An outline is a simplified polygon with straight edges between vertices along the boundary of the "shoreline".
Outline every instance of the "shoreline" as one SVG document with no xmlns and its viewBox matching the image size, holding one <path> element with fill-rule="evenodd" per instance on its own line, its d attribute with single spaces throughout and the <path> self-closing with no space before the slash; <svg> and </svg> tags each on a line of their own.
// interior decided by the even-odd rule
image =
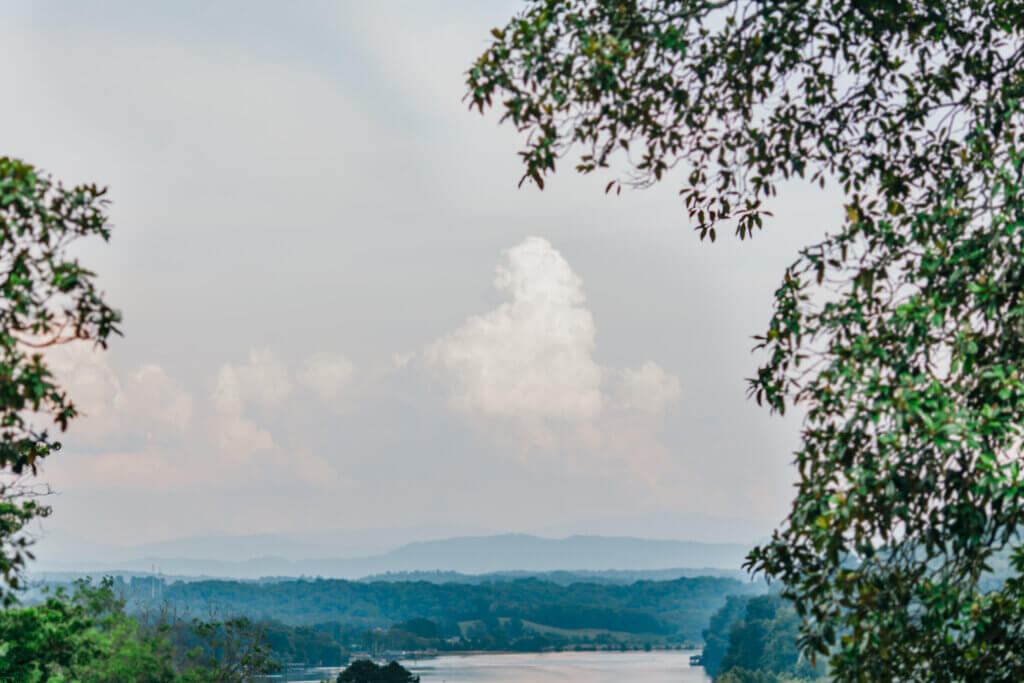
<svg viewBox="0 0 1024 683">
<path fill-rule="evenodd" d="M 571 649 L 536 651 L 498 650 L 474 650 L 442 651 L 427 653 L 414 653 L 409 656 L 403 656 L 394 661 L 413 661 L 448 656 L 504 655 L 534 655 L 557 654 L 645 654 L 669 652 L 690 653 L 701 652 L 703 648 L 695 647 L 693 648 L 653 648 L 649 651 L 641 649 L 620 650 L 616 649 L 585 649 L 579 650 Z M 352 659 L 358 659 L 360 656 L 353 656 Z"/>
</svg>

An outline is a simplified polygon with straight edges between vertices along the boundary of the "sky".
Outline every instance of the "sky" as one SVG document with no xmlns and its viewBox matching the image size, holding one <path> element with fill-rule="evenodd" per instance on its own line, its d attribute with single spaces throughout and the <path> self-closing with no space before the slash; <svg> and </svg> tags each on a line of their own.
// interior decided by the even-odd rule
<svg viewBox="0 0 1024 683">
<path fill-rule="evenodd" d="M 463 100 L 465 70 L 486 45 L 489 30 L 514 14 L 517 2 L 206 2 L 10 2 L 0 7 L 3 153 L 31 162 L 66 183 L 93 182 L 110 187 L 113 239 L 79 250 L 124 318 L 123 335 L 105 352 L 68 346 L 50 356 L 57 374 L 83 412 L 41 474 L 56 489 L 39 553 L 71 541 L 130 545 L 198 535 L 293 534 L 376 534 L 399 541 L 478 533 L 595 534 L 749 542 L 768 534 L 787 512 L 800 417 L 773 418 L 746 397 L 746 379 L 757 371 L 752 336 L 764 329 L 781 271 L 839 215 L 840 197 L 796 184 L 784 186 L 763 232 L 748 242 L 729 237 L 702 244 L 689 223 L 671 177 L 659 187 L 604 196 L 608 176 L 576 177 L 567 159 L 543 191 L 519 182 L 521 137 L 494 116 L 469 112 Z"/>
</svg>

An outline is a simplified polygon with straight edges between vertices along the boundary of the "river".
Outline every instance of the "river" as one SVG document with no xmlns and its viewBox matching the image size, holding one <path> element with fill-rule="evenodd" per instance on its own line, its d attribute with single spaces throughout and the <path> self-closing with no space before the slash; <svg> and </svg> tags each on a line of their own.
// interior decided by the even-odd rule
<svg viewBox="0 0 1024 683">
<path fill-rule="evenodd" d="M 414 660 L 401 660 L 402 665 L 421 678 L 423 683 L 543 683 L 557 681 L 561 683 L 620 683 L 624 681 L 636 681 L 642 683 L 709 683 L 710 679 L 701 667 L 689 667 L 689 657 L 699 651 L 654 651 L 650 652 L 575 652 L 512 654 L 484 654 L 443 656 Z M 327 668 L 295 672 L 277 681 L 304 682 L 333 681 L 340 669 Z"/>
</svg>

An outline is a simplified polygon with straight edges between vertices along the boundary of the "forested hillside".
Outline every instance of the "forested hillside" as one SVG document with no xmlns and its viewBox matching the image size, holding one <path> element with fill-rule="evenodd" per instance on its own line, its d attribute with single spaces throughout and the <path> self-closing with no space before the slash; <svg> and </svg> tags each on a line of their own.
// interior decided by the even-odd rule
<svg viewBox="0 0 1024 683">
<path fill-rule="evenodd" d="M 152 602 L 154 594 L 180 612 L 202 614 L 213 608 L 220 613 L 278 620 L 289 625 L 337 622 L 361 628 L 388 627 L 395 623 L 422 617 L 444 624 L 487 618 L 511 618 L 563 629 L 604 629 L 617 632 L 658 634 L 696 641 L 713 613 L 724 604 L 726 595 L 755 591 L 758 587 L 730 578 L 700 577 L 663 581 L 639 581 L 629 585 L 574 584 L 567 586 L 531 579 L 474 585 L 397 582 L 360 583 L 341 580 L 300 580 L 261 584 L 233 581 L 204 581 L 164 585 L 155 590 L 151 581 L 136 579 L 124 585 L 133 605 L 141 608 Z"/>
<path fill-rule="evenodd" d="M 376 574 L 359 579 L 363 582 L 385 581 L 394 582 L 408 582 L 427 581 L 433 583 L 461 583 L 474 584 L 511 581 L 531 578 L 567 586 L 576 583 L 589 583 L 626 585 L 641 581 L 671 581 L 679 578 L 712 577 L 727 577 L 744 581 L 747 577 L 746 571 L 709 568 L 675 568 L 654 570 L 564 570 L 541 572 L 518 570 L 473 574 L 450 571 L 401 571 Z"/>
<path fill-rule="evenodd" d="M 752 680 L 769 682 L 795 679 L 812 679 L 822 675 L 824 660 L 819 658 L 817 670 L 808 660 L 800 657 L 797 646 L 799 619 L 792 605 L 777 594 L 755 596 L 730 596 L 727 601 L 713 616 L 704 634 L 705 644 L 703 652 L 704 665 L 708 673 L 717 680 L 735 681 Z"/>
</svg>

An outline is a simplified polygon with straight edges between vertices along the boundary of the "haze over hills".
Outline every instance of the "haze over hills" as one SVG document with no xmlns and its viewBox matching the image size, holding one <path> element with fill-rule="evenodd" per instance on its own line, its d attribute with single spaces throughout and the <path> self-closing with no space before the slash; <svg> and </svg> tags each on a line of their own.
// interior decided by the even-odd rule
<svg viewBox="0 0 1024 683">
<path fill-rule="evenodd" d="M 183 546 L 181 542 L 160 547 L 141 548 L 146 554 L 133 556 L 123 549 L 106 560 L 75 562 L 53 562 L 44 557 L 35 567 L 35 572 L 75 571 L 86 572 L 147 572 L 156 564 L 163 574 L 244 578 L 275 576 L 317 576 L 352 579 L 389 572 L 444 571 L 474 574 L 510 571 L 543 572 L 562 570 L 660 570 L 676 568 L 727 570 L 738 570 L 750 547 L 745 544 L 642 539 L 630 537 L 574 536 L 556 539 L 520 534 L 505 534 L 493 536 L 470 536 L 410 543 L 387 552 L 357 557 L 301 557 L 303 546 L 296 544 L 288 546 L 287 557 L 278 554 L 285 545 L 276 538 L 265 546 L 268 555 L 236 560 L 176 556 L 170 553 Z M 215 542 L 214 537 L 193 542 L 195 549 Z"/>
<path fill-rule="evenodd" d="M 606 585 L 627 585 L 640 581 L 671 581 L 681 578 L 712 577 L 732 578 L 747 582 L 750 578 L 746 571 L 703 567 L 705 568 L 678 568 L 647 570 L 568 570 L 536 571 L 516 570 L 475 574 L 468 574 L 450 571 L 404 571 L 370 575 L 358 580 L 365 583 L 382 582 L 398 583 L 421 582 L 440 584 L 476 584 L 506 582 L 530 579 L 566 586 L 578 583 L 588 583 Z"/>
</svg>

